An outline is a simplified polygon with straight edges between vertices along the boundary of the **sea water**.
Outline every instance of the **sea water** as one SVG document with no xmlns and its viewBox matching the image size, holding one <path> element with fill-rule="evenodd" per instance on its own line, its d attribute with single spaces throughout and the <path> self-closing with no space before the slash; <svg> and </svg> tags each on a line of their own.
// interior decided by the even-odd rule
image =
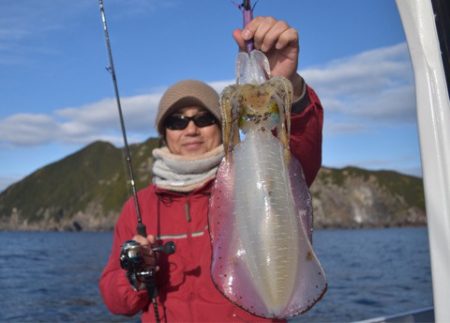
<svg viewBox="0 0 450 323">
<path fill-rule="evenodd" d="M 427 232 L 425 228 L 393 228 L 388 229 L 330 230 L 315 230 L 313 245 L 326 273 L 329 286 L 324 298 L 308 312 L 293 321 L 298 322 L 349 322 L 404 312 L 433 305 Z M 140 320 L 138 316 L 130 318 L 110 314 L 101 299 L 98 289 L 98 279 L 109 255 L 112 239 L 112 232 L 93 233 L 45 232 L 0 232 L 0 321 L 17 322 L 57 322 L 61 321 L 82 322 L 135 322 Z"/>
</svg>

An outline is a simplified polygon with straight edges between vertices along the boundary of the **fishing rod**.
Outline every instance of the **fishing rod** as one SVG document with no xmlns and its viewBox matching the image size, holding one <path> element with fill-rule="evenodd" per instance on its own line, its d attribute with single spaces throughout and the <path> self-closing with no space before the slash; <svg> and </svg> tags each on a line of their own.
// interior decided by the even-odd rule
<svg viewBox="0 0 450 323">
<path fill-rule="evenodd" d="M 130 283 L 136 290 L 141 289 L 142 281 L 147 291 L 153 305 L 156 322 L 160 323 L 160 318 L 157 301 L 156 275 L 157 269 L 156 265 L 149 266 L 144 261 L 144 253 L 147 252 L 140 244 L 133 240 L 128 240 L 122 246 L 120 257 L 120 266 L 127 271 L 127 277 Z M 106 70 L 111 74 L 114 87 L 116 102 L 119 114 L 121 128 L 124 144 L 124 148 L 128 171 L 129 178 L 137 217 L 137 233 L 146 238 L 147 234 L 146 226 L 143 224 L 134 177 L 132 164 L 132 160 L 127 138 L 125 124 L 121 104 L 116 75 L 113 60 L 112 51 L 105 13 L 103 0 L 99 0 L 99 4 L 101 17 L 109 60 L 109 65 Z M 157 254 L 162 252 L 168 255 L 175 252 L 175 245 L 171 240 L 163 245 L 155 244 L 150 246 L 150 250 L 155 254 L 157 260 Z"/>
<path fill-rule="evenodd" d="M 99 0 L 99 4 L 106 45 L 108 54 L 109 61 L 109 65 L 106 69 L 111 75 L 113 83 L 117 107 L 118 109 L 121 128 L 124 145 L 124 149 L 131 189 L 135 207 L 137 219 L 137 233 L 143 237 L 147 237 L 146 226 L 142 222 L 142 218 L 140 210 L 136 187 L 134 178 L 131 155 L 128 143 L 125 125 L 118 88 L 117 79 L 115 71 L 109 34 L 106 19 L 103 0 Z"/>
</svg>

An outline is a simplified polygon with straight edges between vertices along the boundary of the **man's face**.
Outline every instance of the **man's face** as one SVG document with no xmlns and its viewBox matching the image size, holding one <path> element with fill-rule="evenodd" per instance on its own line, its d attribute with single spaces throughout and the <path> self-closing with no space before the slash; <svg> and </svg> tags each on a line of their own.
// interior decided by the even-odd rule
<svg viewBox="0 0 450 323">
<path fill-rule="evenodd" d="M 190 119 L 185 129 L 169 129 L 168 125 L 165 128 L 165 139 L 168 147 L 171 153 L 186 156 L 196 156 L 201 155 L 212 150 L 221 144 L 221 132 L 220 125 L 216 122 L 205 126 L 199 125 L 201 126 L 196 125 L 194 121 Z M 172 116 L 175 118 L 184 116 L 185 117 L 206 116 L 210 113 L 205 109 L 194 106 L 190 106 L 179 109 L 170 116 L 165 119 L 169 121 Z"/>
</svg>

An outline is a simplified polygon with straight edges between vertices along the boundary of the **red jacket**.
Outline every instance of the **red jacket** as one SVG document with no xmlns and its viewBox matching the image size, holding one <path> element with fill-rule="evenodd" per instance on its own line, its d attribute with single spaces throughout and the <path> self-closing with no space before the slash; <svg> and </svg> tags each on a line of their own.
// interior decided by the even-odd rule
<svg viewBox="0 0 450 323">
<path fill-rule="evenodd" d="M 250 314 L 227 300 L 215 287 L 210 276 L 211 254 L 211 246 L 208 228 L 208 210 L 210 189 L 212 181 L 203 187 L 187 194 L 183 194 L 160 189 L 152 185 L 139 191 L 138 195 L 143 221 L 147 228 L 147 232 L 156 236 L 161 242 L 174 241 L 176 246 L 176 252 L 168 256 L 162 255 L 160 259 L 160 269 L 157 276 L 158 288 L 158 304 L 161 322 L 194 322 L 269 321 Z M 135 235 L 137 222 L 133 201 L 129 199 L 125 205 L 115 227 L 112 251 L 108 262 L 101 276 L 99 285 L 102 296 L 107 307 L 115 314 L 132 315 L 142 311 L 142 322 L 155 321 L 152 306 L 149 301 L 146 291 L 133 291 L 119 262 L 120 246 Z M 312 183 L 321 165 L 321 152 L 323 112 L 320 102 L 313 90 L 309 88 L 303 108 L 296 107 L 302 111 L 292 114 L 292 120 L 290 144 L 291 152 L 301 161 L 308 186 Z"/>
</svg>

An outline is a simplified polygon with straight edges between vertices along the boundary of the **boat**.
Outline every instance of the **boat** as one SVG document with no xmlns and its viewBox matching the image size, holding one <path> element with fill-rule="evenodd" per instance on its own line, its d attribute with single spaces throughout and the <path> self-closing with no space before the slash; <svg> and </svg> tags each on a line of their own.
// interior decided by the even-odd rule
<svg viewBox="0 0 450 323">
<path fill-rule="evenodd" d="M 434 313 L 434 307 L 426 307 L 428 308 L 423 308 L 405 312 L 397 314 L 390 316 L 385 316 L 373 318 L 366 320 L 354 322 L 355 323 L 401 323 L 424 322 L 435 322 Z"/>
<path fill-rule="evenodd" d="M 429 246 L 430 252 L 434 307 L 416 310 L 391 316 L 374 318 L 360 322 L 368 323 L 383 322 L 450 322 L 450 100 L 449 96 L 450 72 L 450 2 L 446 0 L 396 0 L 407 41 L 415 76 L 416 98 L 418 127 L 428 228 Z"/>
</svg>

